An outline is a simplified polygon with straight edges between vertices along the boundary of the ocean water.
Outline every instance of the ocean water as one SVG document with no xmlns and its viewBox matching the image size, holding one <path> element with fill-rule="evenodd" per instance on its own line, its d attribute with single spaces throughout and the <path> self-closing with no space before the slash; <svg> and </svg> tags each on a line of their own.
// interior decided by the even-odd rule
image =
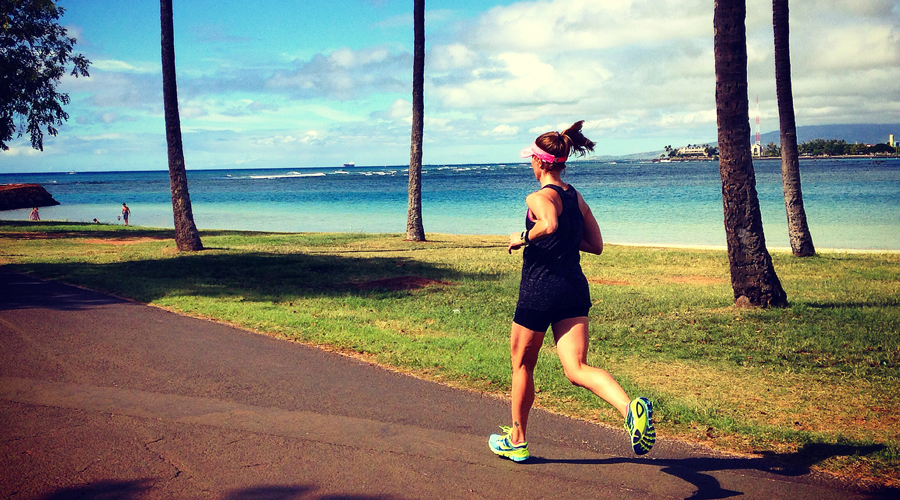
<svg viewBox="0 0 900 500">
<path fill-rule="evenodd" d="M 407 205 L 407 174 L 405 166 L 250 170 L 188 170 L 188 180 L 195 221 L 199 229 L 230 229 L 293 232 L 320 232 L 405 233 Z M 575 186 L 591 206 L 606 242 L 663 245 L 696 245 L 725 246 L 720 179 L 717 162 L 656 163 L 620 162 L 571 162 L 564 179 Z M 817 248 L 900 250 L 900 159 L 805 160 L 800 160 L 804 200 L 813 240 Z M 423 219 L 426 233 L 501 235 L 523 229 L 526 195 L 538 188 L 528 163 L 500 165 L 432 165 L 423 167 Z M 131 225 L 173 228 L 168 171 L 128 172 L 0 174 L 0 183 L 41 183 L 62 205 L 40 209 L 42 220 L 118 222 L 123 201 L 131 207 Z M 779 161 L 754 162 L 767 246 L 789 247 Z M 0 212 L 0 220 L 27 220 L 30 209 Z"/>
</svg>

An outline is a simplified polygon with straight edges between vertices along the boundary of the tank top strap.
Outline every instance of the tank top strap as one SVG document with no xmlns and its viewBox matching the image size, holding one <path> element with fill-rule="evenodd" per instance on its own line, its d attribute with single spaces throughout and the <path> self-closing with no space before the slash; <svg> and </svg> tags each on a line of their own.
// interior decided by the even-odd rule
<svg viewBox="0 0 900 500">
<path fill-rule="evenodd" d="M 559 196 L 561 201 L 565 204 L 569 200 L 577 200 L 577 192 L 573 186 L 569 184 L 569 189 L 567 190 L 559 186 L 551 184 L 547 184 L 540 189 L 550 188 L 556 192 Z"/>
<path fill-rule="evenodd" d="M 566 192 L 565 191 L 564 189 L 559 186 L 552 184 L 548 184 L 541 187 L 541 189 L 543 189 L 550 188 L 555 191 L 559 194 L 561 195 Z"/>
</svg>

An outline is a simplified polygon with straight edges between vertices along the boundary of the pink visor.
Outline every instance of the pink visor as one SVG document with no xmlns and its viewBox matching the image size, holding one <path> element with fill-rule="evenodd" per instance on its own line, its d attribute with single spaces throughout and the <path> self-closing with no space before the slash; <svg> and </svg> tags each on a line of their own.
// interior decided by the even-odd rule
<svg viewBox="0 0 900 500">
<path fill-rule="evenodd" d="M 521 150 L 520 155 L 523 158 L 528 158 L 534 156 L 536 156 L 544 162 L 553 163 L 561 163 L 566 161 L 568 157 L 556 157 L 538 147 L 536 143 L 533 143 L 532 145 Z"/>
</svg>

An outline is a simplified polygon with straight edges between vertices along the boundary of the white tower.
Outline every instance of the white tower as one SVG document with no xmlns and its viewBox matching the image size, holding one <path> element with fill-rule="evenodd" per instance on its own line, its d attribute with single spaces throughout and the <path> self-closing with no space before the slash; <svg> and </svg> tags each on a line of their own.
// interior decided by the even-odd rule
<svg viewBox="0 0 900 500">
<path fill-rule="evenodd" d="M 751 148 L 751 153 L 753 157 L 761 157 L 762 155 L 761 139 L 760 128 L 760 122 L 759 99 L 757 94 L 756 101 L 756 128 L 755 141 Z"/>
<path fill-rule="evenodd" d="M 756 145 L 761 146 L 760 123 L 759 99 L 757 94 L 756 99 L 756 130 L 755 141 Z"/>
</svg>

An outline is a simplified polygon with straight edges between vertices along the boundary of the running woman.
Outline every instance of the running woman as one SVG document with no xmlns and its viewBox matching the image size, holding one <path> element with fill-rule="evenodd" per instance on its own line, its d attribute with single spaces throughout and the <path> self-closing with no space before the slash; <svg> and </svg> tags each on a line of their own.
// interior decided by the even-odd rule
<svg viewBox="0 0 900 500">
<path fill-rule="evenodd" d="M 520 463 L 530 457 L 526 436 L 529 412 L 535 400 L 534 371 L 546 331 L 551 326 L 559 357 L 567 378 L 575 385 L 586 388 L 615 407 L 623 416 L 632 449 L 638 456 L 649 452 L 655 442 L 651 401 L 642 397 L 631 400 L 621 386 L 607 371 L 587 365 L 588 338 L 588 313 L 591 306 L 588 283 L 580 265 L 580 251 L 600 255 L 603 249 L 601 232 L 590 208 L 573 186 L 561 181 L 567 158 L 573 153 L 583 155 L 596 145 L 582 134 L 583 121 L 579 121 L 563 132 L 548 132 L 538 137 L 533 144 L 521 151 L 521 158 L 530 158 L 534 176 L 542 188 L 527 197 L 526 230 L 509 236 L 508 253 L 523 248 L 523 263 L 518 302 L 511 328 L 511 352 L 512 372 L 511 403 L 512 427 L 501 426 L 502 433 L 489 436 L 489 447 L 496 454 Z"/>
</svg>

